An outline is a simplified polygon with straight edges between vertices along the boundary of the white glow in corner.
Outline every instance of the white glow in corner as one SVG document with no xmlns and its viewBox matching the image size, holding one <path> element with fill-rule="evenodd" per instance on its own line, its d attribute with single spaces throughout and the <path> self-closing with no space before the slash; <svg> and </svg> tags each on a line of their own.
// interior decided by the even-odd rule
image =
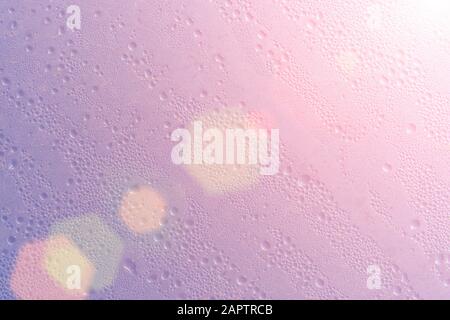
<svg viewBox="0 0 450 320">
<path fill-rule="evenodd" d="M 424 16 L 430 18 L 439 18 L 439 19 L 444 17 L 449 18 L 450 10 L 450 0 L 415 0 L 416 7 L 419 13 Z"/>
</svg>

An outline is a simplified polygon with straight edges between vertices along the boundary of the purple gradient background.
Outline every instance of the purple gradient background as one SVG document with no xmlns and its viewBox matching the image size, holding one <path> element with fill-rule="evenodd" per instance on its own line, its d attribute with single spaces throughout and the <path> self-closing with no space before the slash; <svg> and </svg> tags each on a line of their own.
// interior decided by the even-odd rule
<svg viewBox="0 0 450 320">
<path fill-rule="evenodd" d="M 0 298 L 17 298 L 9 283 L 20 247 L 48 237 L 54 223 L 94 213 L 120 237 L 124 246 L 112 285 L 90 292 L 90 299 L 208 299 L 212 298 L 233 299 L 375 299 L 450 298 L 450 111 L 450 4 L 446 0 L 361 1 L 195 0 L 153 1 L 33 1 L 1 0 L 0 7 Z M 198 115 L 229 108 L 264 115 L 280 133 L 282 146 L 280 173 L 260 178 L 247 188 L 210 195 L 193 176 L 171 162 L 171 131 L 186 126 Z M 161 228 L 144 235 L 133 234 L 120 220 L 117 213 L 124 193 L 138 184 L 148 184 L 165 196 L 169 210 Z M 67 30 L 65 9 L 73 3 L 81 7 L 82 29 L 74 32 Z M 381 266 L 382 289 L 368 290 L 366 268 L 371 265 Z"/>
</svg>

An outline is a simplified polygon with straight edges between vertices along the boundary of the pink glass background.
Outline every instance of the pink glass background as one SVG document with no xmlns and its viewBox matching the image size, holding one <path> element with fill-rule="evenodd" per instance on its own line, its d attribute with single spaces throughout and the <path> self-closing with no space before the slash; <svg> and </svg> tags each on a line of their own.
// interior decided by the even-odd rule
<svg viewBox="0 0 450 320">
<path fill-rule="evenodd" d="M 97 270 L 87 299 L 178 299 L 242 299 L 450 299 L 450 2 L 446 0 L 325 0 L 321 1 L 257 0 L 96 0 L 59 1 L 3 0 L 0 4 L 0 294 L 3 299 L 23 298 L 10 282 L 31 267 L 22 265 L 21 256 L 33 243 L 41 248 L 54 234 L 70 234 L 73 241 L 86 256 Z M 241 188 L 236 176 L 236 188 L 210 194 L 196 177 L 171 161 L 171 131 L 186 126 L 198 116 L 226 108 L 263 116 L 273 128 L 281 129 L 280 172 L 274 176 L 262 176 Z M 137 185 L 149 185 L 161 195 L 168 207 L 160 225 L 145 234 L 136 234 L 119 218 L 124 194 Z M 72 32 L 66 28 L 66 7 L 73 3 L 81 7 L 82 30 Z M 367 288 L 368 266 L 380 266 L 382 287 L 375 291 Z M 29 286 L 42 286 L 46 280 L 38 279 Z M 36 278 L 42 273 L 40 263 L 36 263 Z M 74 223 L 75 232 L 66 225 Z"/>
</svg>

